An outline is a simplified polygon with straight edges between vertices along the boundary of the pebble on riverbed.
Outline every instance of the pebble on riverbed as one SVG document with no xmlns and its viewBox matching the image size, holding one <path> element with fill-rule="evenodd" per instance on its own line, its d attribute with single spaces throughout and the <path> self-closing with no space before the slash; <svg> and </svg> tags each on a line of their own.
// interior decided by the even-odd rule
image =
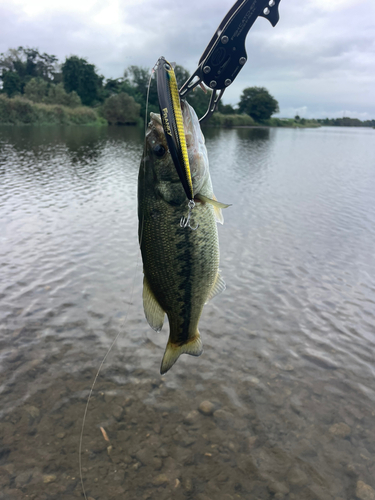
<svg viewBox="0 0 375 500">
<path fill-rule="evenodd" d="M 48 484 L 56 481 L 57 478 L 56 475 L 44 475 L 43 478 L 43 482 L 46 484 Z"/>
<path fill-rule="evenodd" d="M 197 420 L 199 416 L 199 412 L 196 410 L 194 410 L 190 412 L 185 416 L 184 421 L 186 424 L 190 425 L 194 424 Z"/>
<path fill-rule="evenodd" d="M 213 415 L 214 409 L 215 409 L 214 404 L 209 401 L 203 401 L 199 406 L 199 408 L 198 408 L 201 413 L 207 416 L 209 416 Z"/>
<path fill-rule="evenodd" d="M 351 432 L 351 428 L 346 424 L 342 422 L 332 425 L 329 429 L 329 431 L 332 435 L 343 438 L 350 436 Z"/>
<path fill-rule="evenodd" d="M 362 481 L 358 481 L 356 487 L 356 496 L 361 500 L 375 500 L 375 490 L 370 486 L 366 484 Z"/>
<path fill-rule="evenodd" d="M 153 485 L 156 486 L 161 486 L 166 484 L 169 482 L 168 478 L 165 474 L 161 474 L 159 475 L 153 479 Z"/>
</svg>

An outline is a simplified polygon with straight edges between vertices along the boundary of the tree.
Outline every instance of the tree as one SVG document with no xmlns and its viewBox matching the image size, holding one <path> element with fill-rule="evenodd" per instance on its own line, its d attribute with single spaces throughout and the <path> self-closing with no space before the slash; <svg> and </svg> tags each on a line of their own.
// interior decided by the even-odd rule
<svg viewBox="0 0 375 500">
<path fill-rule="evenodd" d="M 148 89 L 150 78 L 150 68 L 133 65 L 126 69 L 120 87 L 121 91 L 131 95 L 141 106 L 140 114 L 143 119 L 145 118 L 146 102 Z M 150 86 L 148 100 L 148 111 L 159 112 L 159 105 L 157 89 L 155 78 L 152 78 Z M 179 65 L 175 65 L 174 70 L 179 89 L 189 77 L 189 73 L 186 69 Z M 113 80 L 107 81 L 108 85 L 112 90 L 117 87 Z"/>
<path fill-rule="evenodd" d="M 121 87 L 123 82 L 123 78 L 111 79 L 113 78 L 107 78 L 105 84 L 103 88 L 105 97 L 109 97 L 112 95 L 117 94 L 121 92 Z"/>
<path fill-rule="evenodd" d="M 236 114 L 236 111 L 231 104 L 224 105 L 221 100 L 220 102 L 219 100 L 218 111 L 223 114 L 230 115 Z"/>
<path fill-rule="evenodd" d="M 113 95 L 106 99 L 103 106 L 103 115 L 105 119 L 107 119 L 110 124 L 118 124 L 122 125 L 127 124 L 136 124 L 139 118 L 140 106 L 141 105 L 135 102 L 134 98 L 125 93 L 121 92 L 121 93 Z"/>
<path fill-rule="evenodd" d="M 183 67 L 179 65 L 176 65 L 174 69 L 175 74 L 177 82 L 177 83 L 179 90 L 182 86 L 188 79 L 190 77 L 190 73 Z"/>
<path fill-rule="evenodd" d="M 102 83 L 104 78 L 96 73 L 96 69 L 94 65 L 88 63 L 86 59 L 75 56 L 71 56 L 65 60 L 61 67 L 64 87 L 67 93 L 74 91 L 78 94 L 81 99 L 83 104 L 90 106 L 101 100 Z"/>
<path fill-rule="evenodd" d="M 198 117 L 201 118 L 207 111 L 211 96 L 211 90 L 207 90 L 205 93 L 199 86 L 192 91 L 187 94 L 186 99 L 188 102 L 194 109 Z"/>
<path fill-rule="evenodd" d="M 0 53 L 0 67 L 1 73 L 0 77 L 3 83 L 3 91 L 9 95 L 13 95 L 17 92 L 23 93 L 26 85 L 32 78 L 38 78 L 50 82 L 59 80 L 59 67 L 57 63 L 57 57 L 53 55 L 49 55 L 45 53 L 41 54 L 36 48 L 25 48 L 21 46 L 16 49 L 9 49 L 7 53 Z"/>
<path fill-rule="evenodd" d="M 145 116 L 148 87 L 150 78 L 150 70 L 149 68 L 132 65 L 125 70 L 124 79 L 122 86 L 122 91 L 127 93 L 133 97 L 137 103 L 141 105 L 140 112 L 143 120 Z M 155 80 L 152 80 L 150 86 L 148 101 L 148 111 L 159 112 L 157 89 Z"/>
<path fill-rule="evenodd" d="M 239 112 L 249 114 L 255 121 L 260 122 L 269 119 L 273 114 L 279 111 L 279 105 L 275 98 L 269 94 L 268 90 L 263 87 L 249 87 L 244 89 L 240 98 L 239 107 Z"/>
<path fill-rule="evenodd" d="M 5 73 L 3 69 L 2 78 L 2 82 L 3 84 L 2 91 L 8 95 L 8 97 L 12 97 L 22 92 L 22 82 L 20 77 L 18 73 L 11 71 L 5 71 Z"/>
<path fill-rule="evenodd" d="M 47 94 L 48 84 L 46 81 L 40 78 L 32 78 L 26 85 L 24 89 L 24 94 L 26 98 L 34 102 L 43 102 L 43 101 Z"/>
</svg>

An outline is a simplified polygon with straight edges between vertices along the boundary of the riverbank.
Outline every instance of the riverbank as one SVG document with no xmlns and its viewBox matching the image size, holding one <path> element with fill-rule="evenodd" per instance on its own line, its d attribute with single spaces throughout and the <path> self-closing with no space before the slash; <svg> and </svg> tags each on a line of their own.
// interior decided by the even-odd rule
<svg viewBox="0 0 375 500">
<path fill-rule="evenodd" d="M 0 124 L 5 125 L 100 125 L 98 126 L 108 125 L 108 121 L 102 115 L 102 107 L 95 108 L 84 106 L 71 107 L 58 104 L 53 104 L 37 103 L 20 96 L 9 98 L 7 96 L 0 94 Z M 224 114 L 217 112 L 212 115 L 207 125 L 211 127 L 229 128 L 240 127 L 249 127 L 253 126 L 258 127 L 290 127 L 295 128 L 318 127 L 322 125 L 315 121 L 288 119 L 272 118 L 261 123 L 256 123 L 250 115 L 242 114 Z"/>
<path fill-rule="evenodd" d="M 231 114 L 229 115 L 216 112 L 212 116 L 206 126 L 228 128 L 245 127 L 277 127 L 300 128 L 316 128 L 321 126 L 321 124 L 314 120 L 310 120 L 302 119 L 298 120 L 294 119 L 289 119 L 271 118 L 260 123 L 255 121 L 253 118 L 245 114 Z"/>
<path fill-rule="evenodd" d="M 109 117 L 103 112 L 103 106 L 96 107 L 80 106 L 71 107 L 59 104 L 49 104 L 33 102 L 21 96 L 10 98 L 0 93 L 0 125 L 79 125 L 106 126 L 110 123 L 105 119 Z M 308 128 L 317 128 L 323 126 L 371 126 L 372 122 L 361 122 L 357 120 L 348 118 L 333 120 L 326 119 L 322 120 L 298 118 L 278 118 L 274 117 L 257 123 L 251 116 L 244 114 L 224 114 L 216 111 L 205 125 L 209 127 L 229 128 L 256 127 Z M 143 123 L 143 119 L 131 117 L 131 124 Z M 128 112 L 123 116 L 128 117 Z"/>
<path fill-rule="evenodd" d="M 70 107 L 61 105 L 39 103 L 35 103 L 22 97 L 9 98 L 0 94 L 0 124 L 9 125 L 56 125 L 107 125 L 107 120 L 99 116 L 95 109 L 85 106 Z"/>
</svg>

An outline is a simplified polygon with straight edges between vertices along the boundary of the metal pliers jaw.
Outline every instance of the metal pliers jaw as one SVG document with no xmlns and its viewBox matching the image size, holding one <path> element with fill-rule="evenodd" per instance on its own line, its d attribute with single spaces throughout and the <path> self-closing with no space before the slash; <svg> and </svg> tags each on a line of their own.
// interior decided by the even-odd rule
<svg viewBox="0 0 375 500">
<path fill-rule="evenodd" d="M 197 69 L 184 84 L 179 91 L 181 99 L 198 85 L 203 83 L 212 90 L 212 94 L 207 112 L 199 121 L 203 121 L 210 117 L 216 109 L 219 101 L 222 97 L 226 88 L 231 85 L 246 62 L 247 56 L 245 45 L 246 35 L 258 17 L 263 17 L 269 20 L 272 26 L 276 25 L 279 19 L 278 7 L 281 0 L 237 0 L 222 21 L 202 55 Z"/>
</svg>

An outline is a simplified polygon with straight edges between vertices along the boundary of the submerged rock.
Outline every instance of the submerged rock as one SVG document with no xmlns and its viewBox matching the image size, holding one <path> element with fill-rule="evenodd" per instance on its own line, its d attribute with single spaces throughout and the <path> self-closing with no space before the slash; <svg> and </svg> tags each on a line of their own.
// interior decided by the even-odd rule
<svg viewBox="0 0 375 500">
<path fill-rule="evenodd" d="M 292 485 L 301 487 L 302 486 L 306 485 L 308 482 L 308 478 L 306 474 L 298 467 L 293 467 L 289 472 L 287 476 L 288 482 Z"/>
<path fill-rule="evenodd" d="M 19 488 L 25 486 L 30 480 L 32 475 L 32 471 L 25 471 L 16 476 L 15 481 L 15 486 Z"/>
<path fill-rule="evenodd" d="M 198 411 L 197 410 L 193 410 L 186 415 L 184 419 L 184 423 L 191 425 L 195 423 L 196 422 L 199 415 Z"/>
<path fill-rule="evenodd" d="M 40 410 L 34 406 L 30 405 L 25 405 L 24 409 L 32 418 L 36 418 L 39 417 L 40 413 Z"/>
<path fill-rule="evenodd" d="M 44 475 L 43 478 L 43 482 L 46 484 L 48 484 L 56 481 L 57 478 L 56 475 Z"/>
<path fill-rule="evenodd" d="M 335 436 L 343 438 L 350 436 L 351 432 L 351 428 L 346 424 L 342 422 L 331 425 L 329 432 Z"/>
<path fill-rule="evenodd" d="M 161 486 L 166 484 L 169 482 L 168 478 L 165 474 L 161 474 L 157 476 L 153 479 L 153 484 L 156 486 Z"/>
<path fill-rule="evenodd" d="M 198 408 L 201 413 L 207 416 L 211 416 L 213 414 L 215 406 L 209 401 L 203 401 L 199 406 L 199 408 Z"/>
<path fill-rule="evenodd" d="M 366 484 L 362 481 L 358 481 L 357 483 L 356 490 L 356 496 L 361 500 L 375 500 L 375 490 L 370 486 Z"/>
</svg>

